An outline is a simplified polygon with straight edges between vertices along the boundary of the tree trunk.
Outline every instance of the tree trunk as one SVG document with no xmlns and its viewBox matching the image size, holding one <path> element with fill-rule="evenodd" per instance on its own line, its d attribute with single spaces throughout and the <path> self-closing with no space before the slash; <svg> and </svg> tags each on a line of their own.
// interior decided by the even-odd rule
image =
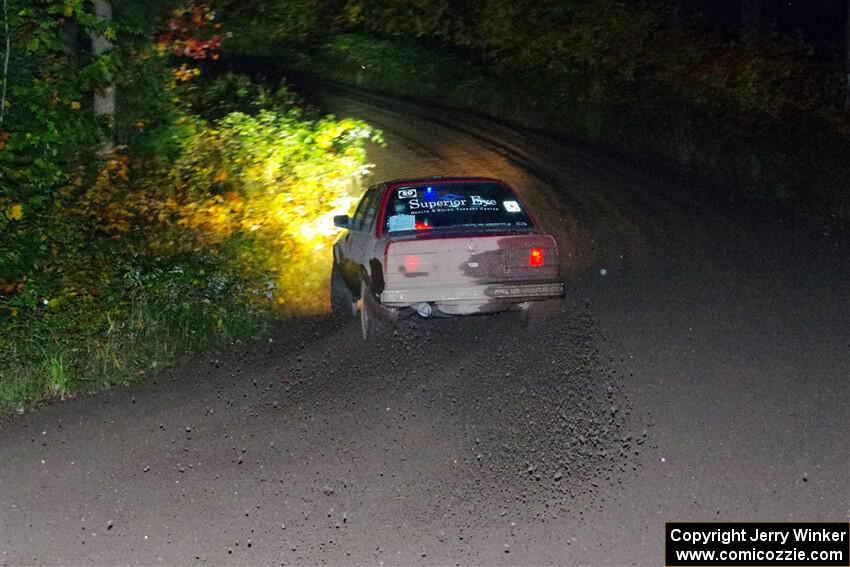
<svg viewBox="0 0 850 567">
<path fill-rule="evenodd" d="M 114 86 L 110 85 L 98 93 L 94 94 L 94 114 L 97 116 L 106 116 L 114 129 L 114 118 L 116 103 L 116 95 Z M 97 56 L 109 51 L 113 46 L 112 42 L 104 36 L 97 34 L 92 34 L 92 50 L 94 55 Z M 95 14 L 100 20 L 112 21 L 112 8 L 109 0 L 94 0 Z M 112 132 L 102 148 L 102 152 L 105 153 L 111 151 L 114 145 L 114 135 Z"/>
<path fill-rule="evenodd" d="M 742 0 L 741 7 L 741 39 L 744 41 L 749 41 L 757 38 L 761 30 L 762 19 L 761 0 Z"/>
</svg>

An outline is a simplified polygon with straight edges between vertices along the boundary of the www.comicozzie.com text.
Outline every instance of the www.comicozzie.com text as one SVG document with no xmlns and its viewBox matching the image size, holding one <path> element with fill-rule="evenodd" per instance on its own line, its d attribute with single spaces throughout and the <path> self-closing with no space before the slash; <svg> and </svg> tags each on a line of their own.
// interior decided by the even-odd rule
<svg viewBox="0 0 850 567">
<path fill-rule="evenodd" d="M 824 529 L 818 530 L 807 528 L 764 530 L 757 528 L 719 529 L 707 531 L 692 531 L 679 528 L 675 528 L 670 533 L 670 540 L 677 542 L 682 541 L 697 544 L 719 543 L 725 545 L 734 542 L 775 542 L 785 545 L 792 536 L 792 542 L 846 542 L 847 532 Z"/>
</svg>

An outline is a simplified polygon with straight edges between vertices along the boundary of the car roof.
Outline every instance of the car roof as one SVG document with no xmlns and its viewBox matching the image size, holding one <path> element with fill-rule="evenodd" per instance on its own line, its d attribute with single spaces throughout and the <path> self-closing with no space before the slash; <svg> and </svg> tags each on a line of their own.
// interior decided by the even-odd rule
<svg viewBox="0 0 850 567">
<path fill-rule="evenodd" d="M 383 182 L 379 185 L 384 185 L 388 190 L 403 185 L 407 186 L 434 183 L 443 183 L 486 182 L 506 184 L 503 180 L 489 177 L 479 176 L 471 176 L 467 177 L 461 176 L 427 176 L 429 177 L 407 178 L 396 179 Z"/>
</svg>

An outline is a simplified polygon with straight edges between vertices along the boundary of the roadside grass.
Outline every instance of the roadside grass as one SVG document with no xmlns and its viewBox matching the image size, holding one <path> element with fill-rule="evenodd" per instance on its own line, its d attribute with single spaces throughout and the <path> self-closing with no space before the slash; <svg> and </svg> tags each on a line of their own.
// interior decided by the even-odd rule
<svg viewBox="0 0 850 567">
<path fill-rule="evenodd" d="M 580 143 L 587 143 L 654 167 L 683 169 L 734 196 L 783 202 L 811 217 L 842 228 L 850 225 L 850 141 L 821 124 L 805 120 L 759 121 L 750 117 L 740 117 L 719 108 L 697 108 L 657 85 L 640 84 L 632 94 L 628 104 L 590 101 L 580 95 L 587 85 L 564 83 L 552 84 L 532 67 L 520 73 L 501 74 L 485 63 L 472 63 L 450 51 L 415 42 L 348 34 L 337 36 L 317 47 L 289 45 L 275 49 L 274 58 L 293 70 L 353 86 L 489 115 L 521 126 L 550 131 Z"/>
<path fill-rule="evenodd" d="M 63 400 L 72 394 L 72 384 L 66 371 L 64 361 L 61 352 L 55 356 L 51 356 L 47 362 L 47 366 L 49 378 L 46 387 L 45 397 L 57 399 Z"/>
<path fill-rule="evenodd" d="M 100 391 L 116 385 L 130 383 L 171 364 L 186 355 L 256 336 L 266 328 L 270 320 L 269 315 L 249 310 L 235 300 L 184 301 L 176 305 L 150 302 L 143 298 L 106 308 L 94 301 L 85 301 L 60 313 L 36 313 L 20 315 L 0 328 L 0 414 L 23 411 L 46 401 L 66 400 L 80 394 Z"/>
</svg>

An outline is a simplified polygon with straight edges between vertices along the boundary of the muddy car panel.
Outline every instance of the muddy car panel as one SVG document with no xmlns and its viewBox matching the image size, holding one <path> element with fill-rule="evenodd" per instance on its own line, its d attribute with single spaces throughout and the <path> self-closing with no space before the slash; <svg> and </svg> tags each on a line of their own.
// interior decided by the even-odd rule
<svg viewBox="0 0 850 567">
<path fill-rule="evenodd" d="M 350 221 L 350 231 L 336 243 L 334 254 L 351 289 L 359 292 L 361 280 L 366 282 L 374 301 L 391 308 L 402 308 L 427 303 L 446 314 L 467 314 L 500 311 L 529 303 L 561 296 L 564 288 L 559 276 L 557 243 L 553 237 L 540 230 L 507 186 L 498 180 L 483 178 L 442 178 L 436 179 L 396 181 L 370 187 Z M 423 201 L 414 201 L 421 194 Z"/>
</svg>

